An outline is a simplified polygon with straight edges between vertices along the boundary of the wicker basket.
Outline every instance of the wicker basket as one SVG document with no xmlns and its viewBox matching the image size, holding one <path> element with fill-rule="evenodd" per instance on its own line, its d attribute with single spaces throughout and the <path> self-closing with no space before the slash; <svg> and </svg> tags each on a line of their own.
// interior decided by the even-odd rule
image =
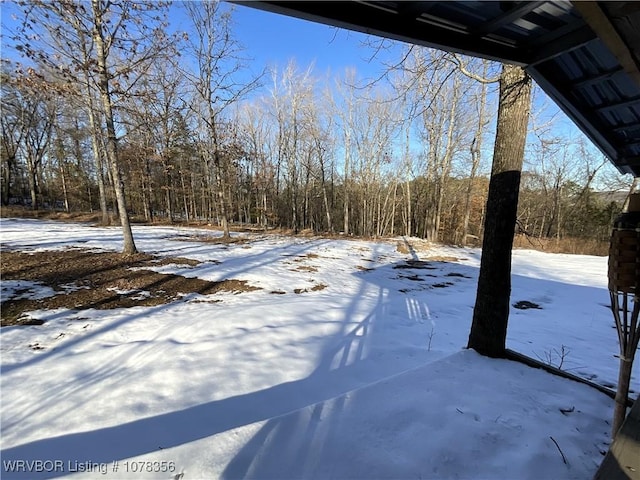
<svg viewBox="0 0 640 480">
<path fill-rule="evenodd" d="M 630 196 L 627 212 L 620 215 L 615 219 L 610 243 L 608 276 L 609 280 L 609 290 L 613 292 L 631 294 L 636 302 L 640 291 L 640 193 L 635 193 Z"/>
</svg>

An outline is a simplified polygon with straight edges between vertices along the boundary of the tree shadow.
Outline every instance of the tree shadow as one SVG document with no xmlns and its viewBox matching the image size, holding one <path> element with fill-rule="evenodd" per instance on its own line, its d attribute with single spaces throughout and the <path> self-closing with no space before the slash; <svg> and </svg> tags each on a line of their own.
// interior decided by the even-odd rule
<svg viewBox="0 0 640 480">
<path fill-rule="evenodd" d="M 323 415 L 323 402 L 338 397 L 334 415 L 347 405 L 339 405 L 343 394 L 425 362 L 425 357 L 415 358 L 410 364 L 403 360 L 398 362 L 385 358 L 383 349 L 375 349 L 394 338 L 384 338 L 385 327 L 378 333 L 375 328 L 386 321 L 390 325 L 401 316 L 417 323 L 415 301 L 407 304 L 403 311 L 391 311 L 390 304 L 397 299 L 388 286 L 389 277 L 396 273 L 392 265 L 386 265 L 372 271 L 353 273 L 359 277 L 358 290 L 343 310 L 339 330 L 324 340 L 317 367 L 305 378 L 277 385 L 257 391 L 200 404 L 181 410 L 153 416 L 110 427 L 46 438 L 3 449 L 0 453 L 3 460 L 3 478 L 50 478 L 64 475 L 69 472 L 45 472 L 39 477 L 36 472 L 7 472 L 5 466 L 8 461 L 31 459 L 71 462 L 86 461 L 108 463 L 186 444 L 243 426 L 267 420 L 267 425 L 238 454 L 224 473 L 224 477 L 241 477 L 261 467 L 254 462 L 246 461 L 247 453 L 261 447 L 263 437 L 286 437 L 291 430 L 302 428 L 314 429 L 314 418 Z M 311 418 L 295 418 L 279 421 L 287 415 L 314 404 L 315 411 Z M 300 445 L 294 457 L 299 459 L 303 455 L 311 455 L 313 448 Z M 131 315 L 120 321 L 118 325 L 135 320 L 138 315 Z M 366 296 L 371 307 L 363 311 L 362 301 Z M 108 375 L 108 371 L 101 371 L 100 376 Z M 82 340 L 69 341 L 70 346 Z M 105 328 L 115 328 L 112 324 Z"/>
<path fill-rule="evenodd" d="M 385 424 L 384 413 L 389 407 L 381 400 L 380 409 L 374 416 L 365 418 L 364 412 L 371 412 L 377 401 L 371 397 L 372 392 L 380 392 L 382 384 L 403 384 L 390 379 L 404 377 L 407 370 L 389 368 L 376 370 L 377 378 L 369 378 L 372 388 L 351 390 L 344 395 L 318 401 L 287 415 L 270 419 L 237 451 L 220 476 L 224 479 L 279 479 L 343 478 L 349 474 L 364 478 L 395 478 L 419 467 L 432 468 L 430 459 L 447 455 L 456 458 L 448 445 L 433 446 L 433 441 L 425 438 L 424 455 L 419 452 L 413 436 L 420 429 L 424 430 L 418 437 L 447 426 L 441 425 L 425 425 L 420 413 L 412 409 L 414 405 L 400 393 L 394 398 L 398 403 L 393 420 L 407 421 L 406 427 Z M 380 326 L 387 321 L 392 306 L 404 305 L 396 313 L 414 321 L 430 320 L 430 307 L 438 304 L 429 292 L 439 295 L 457 295 L 463 282 L 476 282 L 479 269 L 450 262 L 419 261 L 413 259 L 363 272 L 378 289 L 379 299 L 375 306 L 353 331 L 345 333 L 337 349 L 327 351 L 323 361 L 308 379 L 323 379 L 333 364 L 356 371 L 359 365 L 370 367 L 376 343 L 394 341 L 393 337 L 384 335 L 390 331 Z M 517 293 L 545 290 L 539 286 L 544 283 L 547 290 L 552 291 L 560 288 L 559 282 L 536 279 L 514 275 Z M 381 454 L 386 449 L 378 443 L 381 438 L 391 438 L 396 430 L 408 436 L 394 441 L 397 457 L 376 459 L 372 465 L 371 451 Z M 596 296 L 602 290 L 591 287 L 562 285 L 570 297 Z M 395 302 L 385 294 L 403 298 L 398 293 L 389 291 L 394 274 L 408 285 L 399 292 L 418 292 Z M 437 354 L 414 364 L 416 369 L 441 358 Z M 471 471 L 459 466 L 471 457 L 459 456 L 456 471 Z M 469 383 L 469 391 L 483 390 L 481 378 L 477 384 Z M 438 384 L 430 385 L 427 381 L 421 390 L 439 389 Z M 455 429 L 445 435 L 453 440 L 460 432 Z M 355 352 L 348 362 L 335 360 L 347 358 L 346 352 Z M 433 420 L 435 415 L 431 412 L 425 418 Z M 365 437 L 370 428 L 374 438 Z M 447 377 L 440 375 L 439 382 L 446 381 Z M 432 467 L 437 469 L 440 464 L 436 461 Z M 422 467 L 414 462 L 424 460 Z M 505 460 L 496 453 L 497 461 Z M 505 373 L 503 381 L 511 381 Z M 404 457 L 401 452 L 404 447 L 407 451 Z M 365 338 L 357 337 L 358 330 Z M 351 447 L 343 451 L 341 445 Z M 489 398 L 484 391 L 483 399 Z M 465 400 L 473 403 L 473 398 Z"/>
<path fill-rule="evenodd" d="M 238 450 L 221 473 L 220 478 L 317 478 L 331 476 L 331 465 L 327 460 L 331 447 L 344 432 L 351 412 L 357 411 L 361 401 L 356 391 L 443 357 L 443 352 L 429 352 L 427 347 L 432 297 L 428 291 L 456 295 L 462 290 L 455 286 L 456 282 L 476 282 L 477 268 L 446 262 L 433 262 L 434 270 L 424 262 L 405 261 L 355 272 L 357 290 L 342 310 L 339 330 L 324 339 L 316 367 L 307 377 L 244 394 L 199 404 L 195 406 L 100 429 L 40 439 L 0 451 L 3 461 L 32 459 L 71 462 L 90 460 L 99 463 L 108 463 L 172 448 L 263 421 L 255 435 Z M 4 470 L 3 478 L 53 478 L 67 473 L 49 472 L 39 476 L 33 472 L 17 473 Z M 357 462 L 362 452 L 344 451 L 347 461 Z M 417 294 L 399 295 L 398 287 L 414 288 Z M 452 287 L 437 287 L 445 277 Z M 417 412 L 409 412 L 408 421 L 412 421 Z M 367 438 L 362 438 L 362 448 L 366 449 Z M 533 283 L 545 280 L 527 279 Z"/>
<path fill-rule="evenodd" d="M 416 252 L 410 252 L 412 259 L 363 271 L 354 275 L 363 277 L 362 288 L 373 285 L 377 290 L 377 301 L 369 313 L 352 327 L 344 329 L 337 341 L 329 342 L 321 361 L 311 375 L 306 380 L 326 388 L 332 384 L 331 375 L 338 371 L 341 376 L 360 374 L 360 379 L 350 381 L 351 388 L 342 395 L 320 397 L 306 408 L 291 412 L 287 415 L 270 419 L 236 454 L 221 474 L 222 479 L 245 479 L 250 478 L 277 479 L 326 478 L 331 475 L 332 466 L 326 462 L 332 447 L 344 433 L 342 427 L 357 402 L 357 390 L 403 373 L 443 356 L 435 352 L 428 353 L 428 328 L 424 329 L 423 355 L 414 356 L 416 352 L 405 351 L 414 359 L 406 361 L 380 360 L 381 346 L 395 340 L 389 333 L 407 323 L 425 323 L 429 318 L 428 296 L 401 295 L 396 289 L 398 284 L 392 280 L 405 279 L 405 284 L 415 286 L 417 279 L 423 283 L 421 290 L 425 289 L 425 278 L 417 275 L 417 271 L 425 269 L 438 270 L 445 262 L 417 262 Z M 352 315 L 359 299 L 357 294 L 345 314 L 345 326 L 353 323 Z M 359 452 L 344 452 L 344 458 L 351 456 L 357 457 Z M 429 277 L 436 277 L 430 272 Z"/>
</svg>

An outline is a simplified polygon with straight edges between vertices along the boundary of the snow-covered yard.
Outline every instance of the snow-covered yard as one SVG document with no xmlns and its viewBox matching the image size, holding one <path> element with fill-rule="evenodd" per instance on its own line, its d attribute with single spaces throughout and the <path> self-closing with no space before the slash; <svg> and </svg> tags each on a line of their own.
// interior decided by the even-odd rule
<svg viewBox="0 0 640 480">
<path fill-rule="evenodd" d="M 614 400 L 593 388 L 509 361 L 489 359 L 465 349 L 471 321 L 480 256 L 480 250 L 426 245 L 412 238 L 415 251 L 405 254 L 397 250 L 403 239 L 374 242 L 241 233 L 247 241 L 227 244 L 193 240 L 221 233 L 184 228 L 136 226 L 134 233 L 139 250 L 161 257 L 180 257 L 202 262 L 194 265 L 163 263 L 154 270 L 212 281 L 243 280 L 260 290 L 203 295 L 186 291 L 178 301 L 153 306 L 96 310 L 40 310 L 29 313 L 44 325 L 1 328 L 1 432 L 2 478 L 45 478 L 67 476 L 78 478 L 194 479 L 237 478 L 537 479 L 592 478 L 608 447 Z M 604 385 L 616 387 L 618 348 L 606 284 L 606 258 L 514 251 L 512 303 L 531 302 L 540 308 L 511 309 L 508 347 Z M 2 250 L 41 251 L 77 247 L 98 251 L 121 249 L 120 229 L 22 219 L 0 220 Z M 44 297 L 55 293 L 48 287 L 3 281 L 2 301 L 14 294 Z M 637 367 L 631 389 L 640 390 Z"/>
</svg>

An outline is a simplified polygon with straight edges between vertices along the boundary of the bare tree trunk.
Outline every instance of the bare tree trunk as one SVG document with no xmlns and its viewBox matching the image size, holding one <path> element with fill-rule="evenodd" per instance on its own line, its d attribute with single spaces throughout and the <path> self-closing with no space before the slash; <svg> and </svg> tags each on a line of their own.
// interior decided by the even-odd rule
<svg viewBox="0 0 640 480">
<path fill-rule="evenodd" d="M 500 91 L 494 155 L 486 209 L 484 236 L 477 294 L 468 346 L 483 355 L 494 357 L 504 357 L 509 310 L 509 304 L 511 289 L 511 254 L 515 228 L 521 171 L 523 161 L 528 119 L 531 102 L 531 79 L 521 67 L 504 64 L 500 78 Z"/>
<path fill-rule="evenodd" d="M 215 178 L 217 189 L 217 194 L 220 211 L 220 219 L 223 230 L 223 238 L 230 238 L 230 234 L 228 216 L 228 208 L 226 200 L 224 187 L 226 183 L 224 179 L 226 176 L 222 170 L 222 165 L 217 139 L 214 142 L 214 156 Z"/>
<path fill-rule="evenodd" d="M 37 185 L 37 175 L 36 168 L 34 164 L 35 161 L 29 155 L 27 159 L 28 183 L 31 201 L 31 206 L 32 210 L 38 210 Z"/>
<path fill-rule="evenodd" d="M 307 154 L 307 158 L 306 165 L 303 166 L 305 170 L 305 179 L 303 192 L 304 192 L 303 210 L 302 227 L 303 229 L 310 228 L 314 229 L 310 224 L 310 220 L 311 216 L 310 211 L 310 197 L 311 169 L 310 165 L 311 159 L 311 150 L 309 150 Z"/>
<path fill-rule="evenodd" d="M 7 139 L 8 135 L 5 132 L 5 125 L 2 121 L 2 131 L 3 135 L 2 142 L 2 158 L 0 168 L 0 177 L 1 181 L 0 190 L 1 201 L 3 205 L 8 205 L 11 196 L 12 176 L 15 164 L 16 164 L 16 152 L 17 148 L 10 148 L 15 145 L 9 145 L 11 142 Z"/>
<path fill-rule="evenodd" d="M 108 211 L 107 200 L 107 192 L 105 186 L 103 158 L 100 139 L 101 135 L 100 123 L 95 116 L 97 111 L 94 105 L 94 93 L 89 82 L 89 73 L 87 69 L 83 73 L 84 77 L 82 86 L 86 88 L 86 104 L 90 130 L 91 134 L 92 149 L 94 157 L 94 162 L 96 170 L 96 181 L 98 186 L 99 202 L 102 217 L 101 222 L 102 226 L 111 224 Z M 91 65 L 86 45 L 91 43 L 83 41 L 82 50 L 83 48 L 83 57 L 87 65 Z M 80 30 L 78 32 L 80 39 L 84 40 L 86 35 Z"/>
<path fill-rule="evenodd" d="M 325 161 L 321 160 L 321 186 L 326 219 L 327 223 L 327 228 L 330 233 L 333 233 L 333 229 L 331 213 L 327 194 L 325 174 L 324 162 Z"/>
<path fill-rule="evenodd" d="M 390 231 L 392 236 L 395 235 L 395 220 L 396 210 L 397 192 L 397 188 L 398 186 L 397 181 L 394 184 L 393 199 L 391 217 L 391 224 Z"/>
<path fill-rule="evenodd" d="M 478 121 L 475 134 L 470 149 L 472 163 L 465 196 L 464 215 L 462 233 L 461 244 L 466 244 L 467 237 L 469 233 L 469 228 L 471 201 L 473 194 L 474 183 L 480 163 L 483 134 L 485 123 L 485 112 L 487 92 L 486 83 L 482 82 L 481 87 L 478 115 Z M 489 63 L 485 60 L 483 63 L 483 78 L 486 78 Z"/>
<path fill-rule="evenodd" d="M 28 177 L 28 182 L 33 210 L 37 210 L 39 206 L 40 183 L 39 179 L 42 166 L 42 162 L 46 154 L 51 136 L 52 124 L 53 119 L 44 119 L 45 124 L 40 124 L 40 120 L 34 117 L 31 121 L 33 122 L 33 126 L 27 134 L 25 138 L 26 146 L 26 162 Z M 38 115 L 37 110 L 34 110 L 33 116 Z"/>
<path fill-rule="evenodd" d="M 96 169 L 96 180 L 98 187 L 100 208 L 102 217 L 101 224 L 104 225 L 109 225 L 110 221 L 107 204 L 107 199 L 104 176 L 104 171 L 102 158 L 102 154 L 100 146 L 98 127 L 95 117 L 93 102 L 89 100 L 88 116 L 91 133 L 92 148 L 94 157 L 94 161 Z"/>
<path fill-rule="evenodd" d="M 67 185 L 66 174 L 63 161 L 59 160 L 58 166 L 61 179 L 61 184 L 63 192 L 63 200 L 66 214 L 70 212 L 70 205 Z"/>
<path fill-rule="evenodd" d="M 473 191 L 473 185 L 479 164 L 480 152 L 479 144 L 481 141 L 478 136 L 479 131 L 478 129 L 470 147 L 470 151 L 472 159 L 472 166 L 467 185 L 465 194 L 463 218 L 463 222 L 461 236 L 459 243 L 462 245 L 466 244 L 469 228 L 471 202 Z"/>
<path fill-rule="evenodd" d="M 172 205 L 173 204 L 171 194 L 171 189 L 172 188 L 168 187 L 165 192 L 165 204 L 166 212 L 168 219 L 170 223 L 173 223 L 174 217 Z"/>
<path fill-rule="evenodd" d="M 167 161 L 163 160 L 164 165 L 165 177 L 166 184 L 165 191 L 165 204 L 166 214 L 170 223 L 173 223 L 174 219 L 173 202 L 173 193 L 174 189 L 173 182 L 173 177 L 170 172 L 170 167 Z"/>
<path fill-rule="evenodd" d="M 190 220 L 188 192 L 184 176 L 184 172 L 181 167 L 179 170 L 180 181 L 182 193 L 183 209 L 184 215 L 187 222 Z"/>
<path fill-rule="evenodd" d="M 349 123 L 346 127 L 345 132 L 346 137 L 345 140 L 345 154 L 344 177 L 344 223 L 343 228 L 345 236 L 350 233 L 349 225 L 350 227 L 349 198 L 350 179 L 349 170 L 351 167 L 350 163 L 351 151 L 351 117 L 352 107 L 349 103 Z"/>
<path fill-rule="evenodd" d="M 406 121 L 405 138 L 405 148 L 404 157 L 407 174 L 407 181 L 402 184 L 406 184 L 406 211 L 405 230 L 404 234 L 407 236 L 412 236 L 412 223 L 411 200 L 411 193 L 409 177 L 411 176 L 411 161 L 410 150 L 411 138 L 410 140 L 411 132 L 411 121 Z M 395 201 L 396 191 L 394 191 L 394 211 L 395 209 Z M 392 223 L 392 235 L 394 229 Z M 395 188 L 397 191 L 397 182 Z"/>
<path fill-rule="evenodd" d="M 106 141 L 107 156 L 114 184 L 114 190 L 121 224 L 123 232 L 123 254 L 127 255 L 137 253 L 127 210 L 124 187 L 118 163 L 117 143 L 109 84 L 109 73 L 107 69 L 105 48 L 102 29 L 102 11 L 98 0 L 92 0 L 95 24 L 93 35 L 96 46 L 97 62 L 99 80 L 98 84 L 104 109 L 106 128 L 107 132 Z"/>
<path fill-rule="evenodd" d="M 406 181 L 405 183 L 406 187 L 406 222 L 405 229 L 406 227 L 405 234 L 407 236 L 413 236 L 413 229 L 412 220 L 413 216 L 412 207 L 412 200 L 410 182 Z"/>
<path fill-rule="evenodd" d="M 64 169 L 61 165 L 61 177 L 63 193 L 63 199 L 65 211 L 66 213 L 70 213 L 70 205 L 66 180 L 66 175 L 64 171 Z"/>
<path fill-rule="evenodd" d="M 263 191 L 262 194 L 262 215 L 261 213 L 262 223 L 263 228 L 266 232 L 267 226 L 267 210 L 268 206 L 267 201 L 267 196 L 266 191 Z"/>
<path fill-rule="evenodd" d="M 443 205 L 451 168 L 451 164 L 456 144 L 454 137 L 454 131 L 456 127 L 456 116 L 458 109 L 459 91 L 459 81 L 454 77 L 453 91 L 448 121 L 447 138 L 444 154 L 440 166 L 439 179 L 437 179 L 438 188 L 437 193 L 435 209 L 434 229 L 432 241 L 438 241 L 440 229 Z"/>
</svg>

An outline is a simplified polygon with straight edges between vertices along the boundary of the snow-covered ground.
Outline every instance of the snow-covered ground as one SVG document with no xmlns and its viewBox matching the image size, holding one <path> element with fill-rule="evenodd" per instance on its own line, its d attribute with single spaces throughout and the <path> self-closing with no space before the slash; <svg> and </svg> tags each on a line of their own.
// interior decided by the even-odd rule
<svg viewBox="0 0 640 480">
<path fill-rule="evenodd" d="M 226 279 L 244 280 L 262 290 L 206 296 L 192 294 L 167 305 L 111 310 L 64 310 L 31 312 L 32 317 L 46 320 L 42 326 L 1 328 L 1 434 L 2 478 L 80 478 L 193 479 L 238 478 L 537 479 L 592 478 L 608 446 L 614 401 L 593 388 L 509 361 L 489 359 L 465 349 L 471 322 L 480 257 L 480 250 L 435 246 L 404 255 L 396 249 L 400 239 L 376 242 L 247 234 L 248 243 L 222 244 L 188 241 L 192 235 L 221 235 L 217 232 L 182 228 L 134 226 L 137 248 L 153 255 L 186 257 L 204 262 L 200 266 L 160 265 L 156 270 L 215 281 Z M 606 285 L 606 258 L 514 251 L 512 303 L 529 300 L 541 309 L 511 309 L 508 347 L 610 387 L 617 383 L 618 347 Z M 4 248 L 34 251 L 80 247 L 100 251 L 121 249 L 120 229 L 22 219 L 1 219 L 0 240 Z M 408 269 L 406 260 L 437 258 L 446 260 Z M 25 283 L 3 282 L 4 297 L 16 289 L 24 295 Z M 48 295 L 52 292 L 32 284 L 32 295 Z M 631 389 L 640 390 L 637 367 Z"/>
</svg>

